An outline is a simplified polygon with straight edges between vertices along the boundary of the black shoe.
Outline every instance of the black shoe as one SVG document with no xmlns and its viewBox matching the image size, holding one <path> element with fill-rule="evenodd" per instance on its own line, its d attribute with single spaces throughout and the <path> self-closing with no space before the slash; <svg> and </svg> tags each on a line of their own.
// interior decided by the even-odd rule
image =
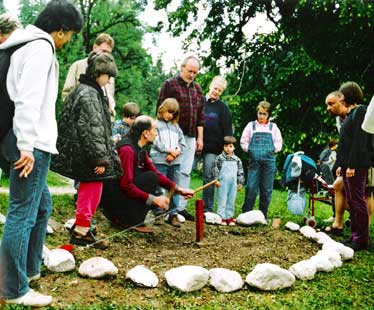
<svg viewBox="0 0 374 310">
<path fill-rule="evenodd" d="M 185 209 L 186 210 L 179 211 L 177 212 L 181 215 L 187 220 L 190 221 L 195 221 L 195 217 L 192 215 Z"/>
<path fill-rule="evenodd" d="M 368 244 L 364 243 L 359 243 L 352 241 L 348 240 L 350 241 L 347 241 L 343 242 L 344 245 L 351 248 L 352 249 L 356 252 L 357 251 L 363 250 L 367 250 L 368 248 Z"/>
<path fill-rule="evenodd" d="M 74 229 L 71 233 L 70 243 L 82 246 L 93 245 L 94 248 L 97 248 L 103 250 L 107 249 L 109 245 L 107 241 L 99 241 L 98 243 L 92 232 L 93 231 L 88 231 L 86 235 L 82 235 L 77 232 Z"/>
</svg>

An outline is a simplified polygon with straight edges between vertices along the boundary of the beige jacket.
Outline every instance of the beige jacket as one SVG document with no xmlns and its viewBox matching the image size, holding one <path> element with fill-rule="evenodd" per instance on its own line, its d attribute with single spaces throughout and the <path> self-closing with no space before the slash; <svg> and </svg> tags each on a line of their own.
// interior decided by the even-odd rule
<svg viewBox="0 0 374 310">
<path fill-rule="evenodd" d="M 87 68 L 87 58 L 85 58 L 74 62 L 70 67 L 66 78 L 62 92 L 62 100 L 64 101 L 67 96 L 76 85 L 79 84 L 79 79 L 80 75 L 85 73 Z M 111 77 L 108 84 L 104 88 L 104 92 L 107 96 L 109 101 L 109 107 L 112 118 L 115 116 L 115 102 L 114 98 L 115 90 L 115 78 Z"/>
</svg>

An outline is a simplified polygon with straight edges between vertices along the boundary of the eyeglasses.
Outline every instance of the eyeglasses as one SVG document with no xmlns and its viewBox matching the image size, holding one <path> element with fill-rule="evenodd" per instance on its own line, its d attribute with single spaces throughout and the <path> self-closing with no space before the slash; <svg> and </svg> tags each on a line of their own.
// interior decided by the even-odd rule
<svg viewBox="0 0 374 310">
<path fill-rule="evenodd" d="M 259 112 L 256 114 L 266 116 L 269 114 L 266 112 Z"/>
</svg>

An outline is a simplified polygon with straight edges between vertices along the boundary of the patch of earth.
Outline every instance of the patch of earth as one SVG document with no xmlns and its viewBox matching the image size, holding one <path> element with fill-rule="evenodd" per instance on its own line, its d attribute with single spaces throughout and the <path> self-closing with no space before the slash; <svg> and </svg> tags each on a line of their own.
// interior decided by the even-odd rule
<svg viewBox="0 0 374 310">
<path fill-rule="evenodd" d="M 76 262 L 76 270 L 69 273 L 52 273 L 43 267 L 42 277 L 37 283 L 30 285 L 41 292 L 52 294 L 55 300 L 54 306 L 61 309 L 74 305 L 85 305 L 105 303 L 113 303 L 121 305 L 137 305 L 141 307 L 168 308 L 173 301 L 173 295 L 184 294 L 171 289 L 167 285 L 164 274 L 169 269 L 183 265 L 195 265 L 207 268 L 221 267 L 238 271 L 244 279 L 257 263 L 273 263 L 287 269 L 294 263 L 310 257 L 318 251 L 318 244 L 309 241 L 299 234 L 281 229 L 274 229 L 269 226 L 245 227 L 238 227 L 205 225 L 205 239 L 198 245 L 195 241 L 195 223 L 186 221 L 179 230 L 167 224 L 160 226 L 154 226 L 154 234 L 146 235 L 135 232 L 127 232 L 118 234 L 111 239 L 109 249 L 102 251 L 97 249 L 76 247 L 74 251 Z M 95 256 L 102 256 L 112 261 L 119 270 L 118 276 L 99 280 L 83 278 L 78 275 L 79 265 L 85 260 Z M 154 289 L 146 289 L 137 287 L 126 279 L 126 272 L 137 265 L 144 265 L 154 271 L 160 280 L 159 287 Z M 118 233 L 99 211 L 96 215 L 97 226 L 101 236 L 107 237 Z M 51 248 L 70 242 L 68 232 L 57 232 L 53 235 L 48 236 L 47 244 Z M 211 300 L 217 297 L 212 289 L 207 286 L 194 296 L 195 302 Z"/>
</svg>

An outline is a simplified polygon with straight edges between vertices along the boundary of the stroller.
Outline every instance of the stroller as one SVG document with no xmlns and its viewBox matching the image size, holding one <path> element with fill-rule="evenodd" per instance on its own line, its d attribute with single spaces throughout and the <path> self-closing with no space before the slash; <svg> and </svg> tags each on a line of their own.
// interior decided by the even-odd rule
<svg viewBox="0 0 374 310">
<path fill-rule="evenodd" d="M 332 185 L 327 184 L 313 159 L 307 156 L 302 152 L 297 152 L 287 156 L 282 169 L 283 174 L 282 183 L 289 188 L 287 202 L 287 206 L 291 213 L 295 215 L 303 215 L 306 205 L 306 189 L 309 189 L 308 216 L 303 218 L 303 223 L 312 227 L 316 227 L 317 223 L 314 216 L 315 210 L 315 200 L 332 206 L 334 205 L 334 191 Z"/>
</svg>

